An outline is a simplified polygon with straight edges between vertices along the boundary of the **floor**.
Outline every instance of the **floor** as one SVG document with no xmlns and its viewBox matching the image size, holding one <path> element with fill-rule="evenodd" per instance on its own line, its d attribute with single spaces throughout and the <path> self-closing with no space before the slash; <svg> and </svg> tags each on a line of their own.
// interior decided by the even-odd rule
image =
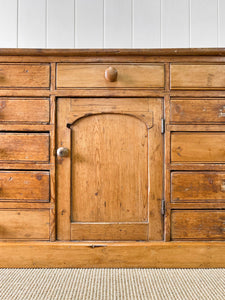
<svg viewBox="0 0 225 300">
<path fill-rule="evenodd" d="M 225 300 L 225 269 L 0 269 L 0 300 L 26 300 L 30 299 L 35 300 L 58 300 L 80 299 L 83 300 L 97 300 L 102 299 L 112 300 L 116 299 L 131 300 L 136 299 L 140 300 L 165 299 L 171 300 L 175 299 L 190 300 L 212 299 L 221 300 Z"/>
</svg>

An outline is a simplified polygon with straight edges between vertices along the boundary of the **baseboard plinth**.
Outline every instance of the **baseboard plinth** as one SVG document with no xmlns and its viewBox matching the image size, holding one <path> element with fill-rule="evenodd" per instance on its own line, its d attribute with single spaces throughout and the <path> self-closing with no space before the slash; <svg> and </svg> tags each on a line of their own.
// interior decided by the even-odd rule
<svg viewBox="0 0 225 300">
<path fill-rule="evenodd" d="M 103 242 L 95 243 L 89 242 L 85 243 L 81 242 L 0 242 L 0 267 L 3 268 L 225 268 L 225 242 L 127 242 L 109 243 Z"/>
</svg>

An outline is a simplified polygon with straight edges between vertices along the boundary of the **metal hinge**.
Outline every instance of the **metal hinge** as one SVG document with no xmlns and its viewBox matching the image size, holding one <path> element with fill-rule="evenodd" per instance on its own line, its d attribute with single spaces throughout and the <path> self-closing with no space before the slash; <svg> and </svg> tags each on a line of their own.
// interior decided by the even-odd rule
<svg viewBox="0 0 225 300">
<path fill-rule="evenodd" d="M 165 201 L 166 200 L 162 199 L 161 206 L 161 214 L 164 215 L 165 215 Z"/>
<path fill-rule="evenodd" d="M 161 121 L 161 133 L 164 134 L 165 132 L 165 119 L 162 118 Z"/>
</svg>

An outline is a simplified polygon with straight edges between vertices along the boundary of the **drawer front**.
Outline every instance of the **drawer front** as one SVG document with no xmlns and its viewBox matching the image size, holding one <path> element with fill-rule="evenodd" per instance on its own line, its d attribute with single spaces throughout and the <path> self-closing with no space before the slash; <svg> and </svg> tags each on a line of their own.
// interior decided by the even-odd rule
<svg viewBox="0 0 225 300">
<path fill-rule="evenodd" d="M 49 88 L 50 82 L 50 68 L 49 64 L 21 64 L 0 64 L 0 88 Z"/>
<path fill-rule="evenodd" d="M 171 239 L 174 240 L 225 240 L 225 211 L 219 210 L 173 210 L 171 217 Z"/>
<path fill-rule="evenodd" d="M 10 133 L 0 132 L 0 161 L 7 161 L 30 162 L 49 162 L 49 133 Z"/>
<path fill-rule="evenodd" d="M 225 99 L 210 99 L 212 100 L 204 99 L 199 100 L 191 99 L 172 99 L 170 103 L 170 122 L 177 124 L 191 124 L 196 123 L 194 124 L 217 123 L 225 123 Z"/>
<path fill-rule="evenodd" d="M 3 208 L 0 212 L 0 239 L 26 239 L 45 240 L 49 240 L 49 220 L 50 222 L 49 214 L 49 210 L 40 209 L 38 210 L 31 209 L 27 210 L 7 209 L 3 210 Z"/>
<path fill-rule="evenodd" d="M 218 202 L 225 201 L 225 173 L 221 172 L 173 172 L 171 175 L 172 188 L 171 201 L 179 203 L 186 202 L 190 202 L 194 203 L 201 202 Z"/>
<path fill-rule="evenodd" d="M 0 201 L 28 202 L 49 202 L 49 189 L 50 179 L 48 171 L 0 171 Z"/>
<path fill-rule="evenodd" d="M 17 98 L 8 98 L 0 97 L 0 122 L 8 122 L 25 123 L 29 122 L 34 123 L 49 123 L 49 114 L 50 116 L 49 107 L 49 99 L 35 99 L 25 98 L 21 99 Z"/>
<path fill-rule="evenodd" d="M 173 132 L 171 135 L 171 162 L 201 163 L 205 162 L 206 163 L 225 162 L 225 132 Z"/>
<path fill-rule="evenodd" d="M 118 75 L 117 80 L 113 82 L 107 81 L 105 78 L 105 70 L 110 66 L 105 64 L 65 64 L 59 63 L 57 66 L 57 88 L 71 88 L 75 87 L 80 88 L 91 87 L 104 88 L 108 87 L 123 88 L 133 87 L 134 88 L 164 88 L 164 65 L 160 64 L 144 64 L 146 65 L 134 64 L 130 65 L 128 64 L 124 64 L 110 65 L 117 69 Z"/>
<path fill-rule="evenodd" d="M 171 64 L 171 89 L 225 89 L 225 65 L 210 65 L 202 64 L 204 65 L 192 64 L 194 65 L 188 64 Z"/>
</svg>

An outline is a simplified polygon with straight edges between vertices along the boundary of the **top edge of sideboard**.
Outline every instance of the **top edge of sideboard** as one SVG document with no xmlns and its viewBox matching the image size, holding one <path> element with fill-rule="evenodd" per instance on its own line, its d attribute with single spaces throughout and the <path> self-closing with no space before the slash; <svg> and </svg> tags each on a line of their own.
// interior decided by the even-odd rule
<svg viewBox="0 0 225 300">
<path fill-rule="evenodd" d="M 28 56 L 26 55 L 33 56 L 107 56 L 111 55 L 116 56 L 174 56 L 225 56 L 225 48 L 181 48 L 177 49 L 173 48 L 167 49 L 34 49 L 12 48 L 0 48 L 0 56 Z"/>
</svg>

